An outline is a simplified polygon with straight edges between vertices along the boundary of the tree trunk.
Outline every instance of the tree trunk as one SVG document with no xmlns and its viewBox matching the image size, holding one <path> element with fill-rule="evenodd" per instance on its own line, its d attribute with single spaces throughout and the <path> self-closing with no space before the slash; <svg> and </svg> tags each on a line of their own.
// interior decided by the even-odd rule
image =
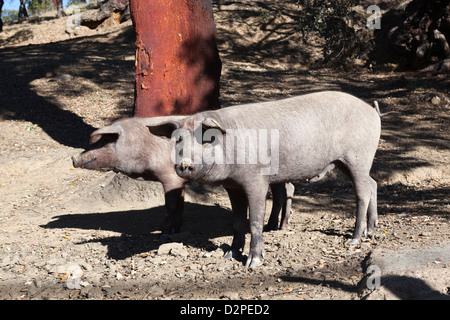
<svg viewBox="0 0 450 320">
<path fill-rule="evenodd" d="M 25 20 L 23 19 L 28 18 L 28 15 L 25 4 L 26 2 L 26 0 L 20 0 L 20 5 L 18 14 L 18 18 L 19 22 Z"/>
<path fill-rule="evenodd" d="M 65 15 L 63 11 L 63 4 L 62 0 L 53 0 L 53 4 L 57 11 L 57 17 L 59 18 Z"/>
<path fill-rule="evenodd" d="M 3 27 L 3 23 L 1 17 L 2 13 L 2 9 L 4 2 L 4 0 L 0 0 L 0 32 L 1 32 Z"/>
<path fill-rule="evenodd" d="M 219 85 L 221 69 L 221 64 L 216 43 L 216 30 L 213 17 L 211 0 L 130 0 L 130 10 L 136 35 L 135 78 L 135 96 L 134 115 L 138 117 L 145 117 L 176 114 L 190 114 L 200 111 L 219 107 Z"/>
</svg>

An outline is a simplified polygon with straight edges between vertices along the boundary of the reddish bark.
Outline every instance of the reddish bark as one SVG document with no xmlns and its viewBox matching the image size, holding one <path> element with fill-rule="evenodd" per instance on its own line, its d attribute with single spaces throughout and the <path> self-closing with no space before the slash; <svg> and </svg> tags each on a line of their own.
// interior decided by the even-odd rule
<svg viewBox="0 0 450 320">
<path fill-rule="evenodd" d="M 65 15 L 63 11 L 63 4 L 62 0 L 53 0 L 53 4 L 55 8 L 57 11 L 57 17 L 61 17 Z"/>
<path fill-rule="evenodd" d="M 134 115 L 138 117 L 145 117 L 176 114 L 190 114 L 204 110 L 219 107 L 219 82 L 221 70 L 221 64 L 216 43 L 216 30 L 212 12 L 211 0 L 130 0 L 130 10 L 136 34 L 136 49 L 135 98 Z"/>
</svg>

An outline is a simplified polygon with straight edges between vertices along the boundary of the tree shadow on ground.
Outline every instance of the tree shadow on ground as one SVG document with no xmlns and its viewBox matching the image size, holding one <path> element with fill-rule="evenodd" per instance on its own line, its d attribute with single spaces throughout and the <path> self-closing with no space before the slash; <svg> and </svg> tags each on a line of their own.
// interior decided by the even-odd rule
<svg viewBox="0 0 450 320">
<path fill-rule="evenodd" d="M 17 47 L 6 47 L 0 49 L 0 68 L 1 72 L 0 85 L 2 100 L 0 107 L 0 118 L 14 120 L 25 120 L 38 125 L 57 142 L 67 146 L 82 148 L 87 146 L 89 137 L 94 128 L 84 122 L 81 116 L 69 110 L 55 100 L 42 97 L 32 89 L 30 83 L 37 79 L 46 79 L 51 82 L 54 76 L 69 74 L 74 77 L 81 77 L 89 80 L 105 88 L 119 88 L 122 83 L 134 81 L 134 61 L 126 61 L 123 57 L 125 52 L 134 52 L 132 28 L 129 28 L 108 42 L 101 41 L 104 35 L 83 37 L 58 42 Z M 71 80 L 57 81 L 60 87 L 59 94 L 66 95 L 71 94 L 76 95 L 80 93 L 69 89 L 72 85 Z"/>
<path fill-rule="evenodd" d="M 53 217 L 57 220 L 51 221 L 45 225 L 41 225 L 42 228 L 57 229 L 74 228 L 88 230 L 104 230 L 121 233 L 121 235 L 89 240 L 79 244 L 97 242 L 108 247 L 108 257 L 119 260 L 127 258 L 136 254 L 145 253 L 159 248 L 161 244 L 160 233 L 166 210 L 164 206 L 159 206 L 144 210 L 134 210 L 99 213 L 90 213 L 70 214 Z M 217 206 L 202 205 L 186 202 L 183 217 L 182 233 L 172 235 L 171 238 L 178 240 L 186 245 L 213 250 L 218 248 L 209 240 L 218 237 L 232 235 L 232 219 L 230 210 Z"/>
<path fill-rule="evenodd" d="M 380 277 L 380 284 L 391 293 L 390 299 L 411 300 L 450 300 L 450 295 L 443 294 L 429 286 L 424 280 L 408 276 L 394 275 L 388 275 Z M 367 289 L 367 278 L 363 278 L 358 285 L 351 285 L 338 280 L 330 280 L 315 278 L 307 276 L 280 276 L 281 279 L 286 282 L 294 282 L 317 286 L 325 286 L 357 294 L 361 294 L 363 300 L 368 298 L 375 292 L 370 290 L 363 296 L 363 290 Z M 384 299 L 387 297 L 379 297 L 379 299 Z"/>
<path fill-rule="evenodd" d="M 350 281 L 346 282 L 334 279 L 329 280 L 321 274 L 320 269 L 316 272 L 310 272 L 306 270 L 294 272 L 287 275 L 281 275 L 279 278 L 286 282 L 293 282 L 316 286 L 324 286 L 356 294 L 363 300 L 370 299 L 390 299 L 413 300 L 450 300 L 450 293 L 444 294 L 434 289 L 422 279 L 404 275 L 390 274 L 384 274 L 382 269 L 381 274 L 369 272 L 370 254 L 363 259 L 351 262 L 340 266 L 336 265 L 329 266 L 330 270 L 324 270 L 325 274 L 331 271 L 335 276 L 338 275 L 342 278 L 348 279 L 349 275 L 361 272 L 361 268 L 364 276 L 355 284 Z"/>
</svg>

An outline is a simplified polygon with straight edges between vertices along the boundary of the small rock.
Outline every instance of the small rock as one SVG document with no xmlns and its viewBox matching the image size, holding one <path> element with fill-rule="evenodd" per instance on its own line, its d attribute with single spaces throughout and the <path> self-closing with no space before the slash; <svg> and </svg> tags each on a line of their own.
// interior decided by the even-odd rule
<svg viewBox="0 0 450 320">
<path fill-rule="evenodd" d="M 431 103 L 434 105 L 439 105 L 441 101 L 440 97 L 439 96 L 435 96 L 431 99 Z"/>
<path fill-rule="evenodd" d="M 188 252 L 182 247 L 180 248 L 175 248 L 170 251 L 170 254 L 174 256 L 188 257 L 186 256 L 188 256 Z"/>
<path fill-rule="evenodd" d="M 83 272 L 81 268 L 78 264 L 69 264 L 71 265 L 67 265 L 65 273 L 68 275 L 68 279 L 66 281 L 66 287 L 71 290 L 77 290 L 81 288 L 81 277 L 83 276 Z"/>
<path fill-rule="evenodd" d="M 80 278 L 68 278 L 66 281 L 66 285 L 67 289 L 72 290 L 77 290 L 81 288 L 81 282 Z"/>
<path fill-rule="evenodd" d="M 161 245 L 160 245 L 157 252 L 158 255 L 168 255 L 172 249 L 173 248 L 180 245 L 179 243 L 165 243 Z"/>
<path fill-rule="evenodd" d="M 295 263 L 289 267 L 293 270 L 291 271 L 298 272 L 302 272 L 305 268 L 304 264 L 300 263 Z"/>
<path fill-rule="evenodd" d="M 83 274 L 83 271 L 81 267 L 77 264 L 71 264 L 67 266 L 66 273 L 68 273 L 70 278 L 81 278 Z"/>
<path fill-rule="evenodd" d="M 158 255 L 167 255 L 169 254 L 175 256 L 187 257 L 188 253 L 184 248 L 182 243 L 167 243 L 161 245 L 158 250 Z"/>
</svg>

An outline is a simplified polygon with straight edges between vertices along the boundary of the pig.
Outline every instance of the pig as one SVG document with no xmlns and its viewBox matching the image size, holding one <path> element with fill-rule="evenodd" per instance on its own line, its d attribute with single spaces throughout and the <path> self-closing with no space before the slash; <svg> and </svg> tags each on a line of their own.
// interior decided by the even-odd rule
<svg viewBox="0 0 450 320">
<path fill-rule="evenodd" d="M 357 202 L 355 227 L 350 244 L 357 244 L 363 235 L 374 232 L 378 221 L 377 206 L 377 182 L 370 177 L 370 172 L 379 141 L 381 129 L 380 113 L 371 106 L 359 99 L 347 93 L 332 91 L 324 91 L 278 100 L 232 106 L 217 110 L 201 112 L 190 116 L 180 121 L 168 121 L 149 127 L 151 132 L 157 135 L 176 140 L 175 150 L 182 155 L 177 158 L 175 168 L 178 175 L 184 179 L 197 181 L 208 184 L 222 184 L 229 194 L 232 206 L 234 231 L 231 249 L 225 256 L 229 258 L 237 258 L 241 256 L 245 241 L 246 206 L 249 205 L 249 217 L 251 237 L 249 254 L 245 264 L 248 268 L 262 264 L 264 249 L 263 230 L 265 207 L 265 196 L 269 185 L 301 180 L 316 181 L 322 179 L 325 174 L 336 167 L 341 170 L 352 180 Z M 239 144 L 234 141 L 250 131 L 261 137 L 251 143 Z M 258 146 L 264 146 L 264 140 L 266 148 L 262 155 L 270 154 L 270 161 L 263 157 L 258 161 L 249 162 Z M 238 158 L 240 152 L 247 156 Z M 270 147 L 268 142 L 270 131 Z"/>
<path fill-rule="evenodd" d="M 158 123 L 170 120 L 174 121 L 181 120 L 185 116 L 168 116 L 164 117 L 140 118 L 127 118 L 119 120 L 108 126 L 94 131 L 91 135 L 91 148 L 77 156 L 72 157 L 73 167 L 95 170 L 120 172 L 132 178 L 150 181 L 158 181 L 162 183 L 165 196 L 166 215 L 162 230 L 161 240 L 166 242 L 169 234 L 179 232 L 182 224 L 182 215 L 184 203 L 184 190 L 186 179 L 179 177 L 176 172 L 171 156 L 171 151 L 175 143 L 162 137 L 154 135 L 149 131 L 148 127 Z M 278 216 L 281 209 L 283 213 L 280 226 L 286 228 L 289 221 L 291 199 L 294 189 L 292 184 L 276 184 L 272 186 L 273 200 L 273 206 L 268 230 L 277 230 Z"/>
<path fill-rule="evenodd" d="M 162 230 L 162 240 L 166 241 L 169 234 L 179 232 L 182 224 L 182 215 L 184 204 L 184 188 L 186 180 L 176 174 L 170 152 L 173 147 L 173 142 L 151 134 L 147 126 L 170 120 L 181 120 L 183 116 L 165 116 L 161 117 L 141 118 L 126 118 L 118 120 L 110 125 L 95 131 L 91 134 L 90 148 L 78 156 L 72 156 L 73 167 L 95 170 L 120 172 L 132 178 L 150 181 L 158 181 L 162 183 L 165 196 L 166 215 Z"/>
</svg>

